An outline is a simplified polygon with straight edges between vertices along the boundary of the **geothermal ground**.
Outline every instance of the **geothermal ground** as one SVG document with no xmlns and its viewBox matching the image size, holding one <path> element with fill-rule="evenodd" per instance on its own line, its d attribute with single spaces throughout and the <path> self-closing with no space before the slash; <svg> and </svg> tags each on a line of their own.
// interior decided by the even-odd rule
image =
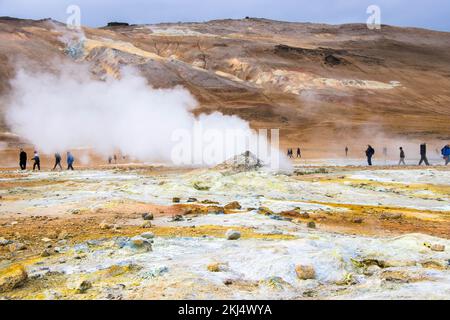
<svg viewBox="0 0 450 320">
<path fill-rule="evenodd" d="M 450 170 L 446 167 L 375 167 L 371 169 L 356 166 L 314 165 L 300 167 L 297 163 L 293 174 L 276 174 L 264 170 L 237 171 L 226 167 L 203 169 L 174 169 L 159 167 L 122 165 L 69 172 L 22 172 L 10 170 L 0 171 L 0 297 L 4 299 L 322 299 L 450 299 Z"/>
</svg>

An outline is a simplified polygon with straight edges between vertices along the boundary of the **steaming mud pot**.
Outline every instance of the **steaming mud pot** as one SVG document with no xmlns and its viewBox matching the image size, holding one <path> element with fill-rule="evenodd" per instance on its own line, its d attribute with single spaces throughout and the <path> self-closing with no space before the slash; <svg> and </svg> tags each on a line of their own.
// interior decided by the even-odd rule
<svg viewBox="0 0 450 320">
<path fill-rule="evenodd" d="M 250 298 L 297 299 L 367 299 L 450 299 L 450 170 L 444 167 L 394 169 L 329 166 L 325 167 L 297 167 L 292 174 L 276 174 L 263 169 L 241 170 L 225 165 L 210 169 L 174 169 L 162 167 L 120 167 L 69 172 L 33 172 L 0 171 L 0 297 L 6 299 L 214 299 L 219 298 L 242 299 Z"/>
</svg>

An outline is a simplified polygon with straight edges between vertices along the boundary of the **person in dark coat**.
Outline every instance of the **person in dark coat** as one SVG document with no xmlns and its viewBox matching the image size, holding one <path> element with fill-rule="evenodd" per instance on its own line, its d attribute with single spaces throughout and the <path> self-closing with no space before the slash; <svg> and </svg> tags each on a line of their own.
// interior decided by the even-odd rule
<svg viewBox="0 0 450 320">
<path fill-rule="evenodd" d="M 60 169 L 61 170 L 63 169 L 61 163 L 62 158 L 60 154 L 59 153 L 55 153 L 55 164 L 52 170 L 55 170 L 58 165 Z"/>
<path fill-rule="evenodd" d="M 67 170 L 74 170 L 73 166 L 74 160 L 75 162 L 74 156 L 70 153 L 72 152 L 67 152 L 67 163 L 68 167 Z"/>
<path fill-rule="evenodd" d="M 370 145 L 368 145 L 368 147 L 365 153 L 366 153 L 366 155 L 369 167 L 370 166 L 372 166 L 372 158 L 375 153 L 375 152 L 374 148 Z"/>
<path fill-rule="evenodd" d="M 37 151 L 34 151 L 34 155 L 32 159 L 33 160 L 34 160 L 33 166 L 33 170 L 34 172 L 36 168 L 36 166 L 39 171 L 40 171 L 40 159 L 39 155 Z"/>
<path fill-rule="evenodd" d="M 420 145 L 420 152 L 421 158 L 419 162 L 419 167 L 423 162 L 428 166 L 430 165 L 427 158 L 426 153 L 426 143 L 424 143 Z"/>
<path fill-rule="evenodd" d="M 301 158 L 301 150 L 298 146 L 297 151 L 297 158 Z"/>
<path fill-rule="evenodd" d="M 19 160 L 20 169 L 22 170 L 26 170 L 27 157 L 27 153 L 22 149 L 20 149 Z"/>
<path fill-rule="evenodd" d="M 345 148 L 345 154 L 346 158 L 348 156 L 348 152 L 349 150 L 347 145 Z"/>
<path fill-rule="evenodd" d="M 402 147 L 398 148 L 400 149 L 400 156 L 399 165 L 401 164 L 406 165 L 405 160 L 405 155 L 404 151 Z"/>
<path fill-rule="evenodd" d="M 448 144 L 441 149 L 441 153 L 445 161 L 445 165 L 449 165 L 447 164 L 450 163 L 450 145 Z"/>
</svg>

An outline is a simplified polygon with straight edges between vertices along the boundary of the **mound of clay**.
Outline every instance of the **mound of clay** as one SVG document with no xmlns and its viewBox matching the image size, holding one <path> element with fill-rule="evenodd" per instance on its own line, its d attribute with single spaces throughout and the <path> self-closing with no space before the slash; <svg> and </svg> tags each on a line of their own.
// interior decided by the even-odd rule
<svg viewBox="0 0 450 320">
<path fill-rule="evenodd" d="M 262 167 L 263 165 L 260 159 L 257 158 L 254 154 L 249 151 L 243 153 L 235 156 L 216 166 L 215 169 L 220 170 L 229 170 L 237 172 L 256 170 Z"/>
</svg>

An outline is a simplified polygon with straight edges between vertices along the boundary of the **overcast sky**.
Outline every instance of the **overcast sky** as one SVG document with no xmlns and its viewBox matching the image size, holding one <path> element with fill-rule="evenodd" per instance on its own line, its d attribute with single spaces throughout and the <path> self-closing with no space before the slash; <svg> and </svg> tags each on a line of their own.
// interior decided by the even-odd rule
<svg viewBox="0 0 450 320">
<path fill-rule="evenodd" d="M 378 5 L 381 10 L 381 23 L 402 26 L 411 26 L 446 31 L 450 31 L 450 0 L 307 0 L 130 0 L 126 1 L 112 0 L 0 0 L 0 16 L 8 16 L 37 19 L 50 17 L 63 22 L 67 20 L 66 8 L 73 3 L 81 8 L 81 24 L 89 26 L 102 26 L 111 21 L 121 21 L 138 24 L 148 23 L 188 21 L 204 21 L 213 19 L 232 18 L 241 18 L 247 16 L 289 21 L 310 22 L 320 22 L 334 24 L 354 22 L 365 22 L 368 17 L 366 10 L 369 5 Z"/>
</svg>

